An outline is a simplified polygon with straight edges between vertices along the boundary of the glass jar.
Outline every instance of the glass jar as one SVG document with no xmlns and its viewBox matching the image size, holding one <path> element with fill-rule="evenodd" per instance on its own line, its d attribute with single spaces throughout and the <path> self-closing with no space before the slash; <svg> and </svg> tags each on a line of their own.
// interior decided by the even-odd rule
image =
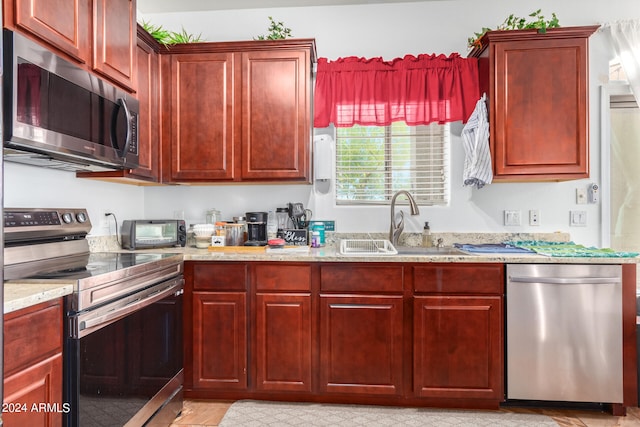
<svg viewBox="0 0 640 427">
<path fill-rule="evenodd" d="M 214 208 L 207 210 L 205 216 L 205 222 L 209 224 L 216 224 L 216 222 L 220 221 L 221 217 L 220 211 Z"/>
<path fill-rule="evenodd" d="M 194 247 L 196 246 L 196 242 L 194 228 L 194 224 L 190 224 L 190 225 L 186 233 L 187 240 L 186 242 L 186 246 L 189 247 Z"/>
</svg>

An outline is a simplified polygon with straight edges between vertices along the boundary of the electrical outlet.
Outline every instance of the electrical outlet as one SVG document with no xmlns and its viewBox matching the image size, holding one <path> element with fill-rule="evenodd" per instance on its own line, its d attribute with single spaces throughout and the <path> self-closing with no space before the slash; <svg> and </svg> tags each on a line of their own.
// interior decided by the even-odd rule
<svg viewBox="0 0 640 427">
<path fill-rule="evenodd" d="M 585 188 L 576 188 L 576 204 L 587 204 L 587 189 Z"/>
<path fill-rule="evenodd" d="M 504 213 L 504 225 L 507 226 L 520 226 L 521 224 L 521 211 L 517 210 L 505 210 Z"/>
<path fill-rule="evenodd" d="M 111 209 L 102 209 L 100 212 L 98 222 L 98 226 L 101 228 L 109 228 L 111 219 L 109 215 L 107 215 L 113 212 Z"/>
<path fill-rule="evenodd" d="M 585 211 L 572 210 L 571 212 L 570 210 L 570 226 L 579 227 L 586 227 L 587 223 L 587 212 Z"/>
<path fill-rule="evenodd" d="M 531 209 L 533 210 L 529 210 L 529 225 L 532 226 L 536 226 L 540 225 L 540 214 L 539 210 L 535 209 Z"/>
</svg>

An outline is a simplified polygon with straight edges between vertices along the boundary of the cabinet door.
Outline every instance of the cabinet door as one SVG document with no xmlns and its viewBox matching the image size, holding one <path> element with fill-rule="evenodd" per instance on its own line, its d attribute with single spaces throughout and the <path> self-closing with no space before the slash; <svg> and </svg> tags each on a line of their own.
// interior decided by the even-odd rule
<svg viewBox="0 0 640 427">
<path fill-rule="evenodd" d="M 311 348 L 312 342 L 311 319 L 311 294 L 269 293 L 256 295 L 256 390 L 311 391 Z"/>
<path fill-rule="evenodd" d="M 242 390 L 247 389 L 247 362 L 246 293 L 222 292 L 193 292 L 193 388 L 209 389 Z"/>
<path fill-rule="evenodd" d="M 490 51 L 493 69 L 488 78 L 496 78 L 490 109 L 492 113 L 491 134 L 496 178 L 533 180 L 548 179 L 559 180 L 585 178 L 589 177 L 588 64 L 588 41 L 587 36 L 563 38 L 547 37 L 540 35 L 532 39 L 495 42 Z"/>
<path fill-rule="evenodd" d="M 401 296 L 384 296 L 320 295 L 320 391 L 326 393 L 339 393 L 381 395 L 401 395 L 403 391 L 402 383 L 403 303 Z"/>
<path fill-rule="evenodd" d="M 139 103 L 138 130 L 139 167 L 133 171 L 132 175 L 153 181 L 159 181 L 160 124 L 159 113 L 159 81 L 160 77 L 158 55 L 147 43 L 139 39 L 136 50 L 137 56 L 136 89 Z"/>
<path fill-rule="evenodd" d="M 90 31 L 91 27 L 90 14 L 91 0 L 14 0 L 15 25 L 20 29 L 33 34 L 44 40 L 82 63 L 89 63 L 91 45 Z"/>
<path fill-rule="evenodd" d="M 133 89 L 133 84 L 136 54 L 135 48 L 136 44 L 136 5 L 135 0 L 93 0 L 94 35 L 93 46 L 93 69 L 129 89 Z"/>
<path fill-rule="evenodd" d="M 242 52 L 242 169 L 241 176 L 243 180 L 260 179 L 280 179 L 306 181 L 310 181 L 310 142 L 311 122 L 310 113 L 311 79 L 309 54 L 305 51 L 277 50 L 271 51 Z"/>
<path fill-rule="evenodd" d="M 2 419 L 4 426 L 35 426 L 54 427 L 62 425 L 62 413 L 69 410 L 62 398 L 62 352 L 54 356 L 37 363 L 26 369 L 4 379 L 4 394 Z"/>
<path fill-rule="evenodd" d="M 203 53 L 201 54 L 176 54 L 171 57 L 171 134 L 169 152 L 170 166 L 167 181 L 196 181 L 233 180 L 235 155 L 234 138 L 234 104 L 233 53 Z"/>
<path fill-rule="evenodd" d="M 416 296 L 414 302 L 414 392 L 417 397 L 503 399 L 503 353 L 502 326 L 503 322 L 501 296 L 475 297 L 453 296 Z"/>
</svg>

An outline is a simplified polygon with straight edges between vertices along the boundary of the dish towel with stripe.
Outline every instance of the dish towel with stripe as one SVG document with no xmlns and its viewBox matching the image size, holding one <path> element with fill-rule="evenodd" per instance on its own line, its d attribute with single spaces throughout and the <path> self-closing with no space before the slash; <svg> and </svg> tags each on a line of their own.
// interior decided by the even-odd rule
<svg viewBox="0 0 640 427">
<path fill-rule="evenodd" d="M 489 125 L 487 115 L 487 110 L 485 100 L 487 94 L 483 94 L 482 98 L 478 101 L 473 112 L 462 131 L 463 142 L 465 153 L 465 158 L 463 176 L 463 182 L 464 186 L 474 186 L 479 189 L 485 185 L 491 183 L 493 177 L 491 159 L 489 147 Z"/>
</svg>

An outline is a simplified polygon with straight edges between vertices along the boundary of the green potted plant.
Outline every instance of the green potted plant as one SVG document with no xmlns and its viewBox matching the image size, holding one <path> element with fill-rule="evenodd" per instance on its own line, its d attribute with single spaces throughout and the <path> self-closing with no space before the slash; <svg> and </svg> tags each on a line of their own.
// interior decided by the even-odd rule
<svg viewBox="0 0 640 427">
<path fill-rule="evenodd" d="M 530 21 L 523 17 L 518 17 L 513 14 L 509 15 L 504 21 L 504 22 L 495 29 L 500 31 L 505 30 L 537 29 L 539 33 L 545 33 L 548 28 L 556 28 L 560 27 L 558 18 L 554 12 L 550 20 L 546 20 L 542 14 L 540 9 L 528 15 L 532 19 Z M 485 33 L 495 30 L 484 26 L 481 31 L 474 33 L 474 36 L 468 38 L 468 45 L 470 49 L 482 47 L 481 40 Z"/>
</svg>

